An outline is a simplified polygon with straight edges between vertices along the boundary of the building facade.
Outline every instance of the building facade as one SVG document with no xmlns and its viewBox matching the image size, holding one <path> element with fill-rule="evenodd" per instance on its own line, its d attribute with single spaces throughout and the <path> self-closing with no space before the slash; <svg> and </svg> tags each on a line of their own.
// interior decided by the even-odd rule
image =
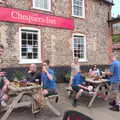
<svg viewBox="0 0 120 120">
<path fill-rule="evenodd" d="M 112 49 L 114 53 L 117 57 L 118 60 L 120 60 L 120 17 L 116 17 L 118 18 L 112 18 L 114 19 L 110 20 L 112 27 L 112 34 L 113 38 L 112 36 L 113 43 L 112 47 L 113 45 Z"/>
<path fill-rule="evenodd" d="M 109 64 L 109 55 L 111 54 L 112 48 L 111 30 L 108 21 L 111 16 L 111 8 L 112 4 L 107 0 L 47 0 L 0 0 L 0 42 L 4 45 L 5 49 L 4 55 L 1 59 L 0 63 L 2 67 L 14 67 L 23 66 L 27 65 L 31 63 L 41 63 L 43 60 L 48 59 L 50 60 L 52 66 L 70 66 L 71 63 L 74 57 L 78 57 L 79 59 L 80 65 L 99 64 Z M 45 18 L 47 22 L 45 24 Z"/>
</svg>

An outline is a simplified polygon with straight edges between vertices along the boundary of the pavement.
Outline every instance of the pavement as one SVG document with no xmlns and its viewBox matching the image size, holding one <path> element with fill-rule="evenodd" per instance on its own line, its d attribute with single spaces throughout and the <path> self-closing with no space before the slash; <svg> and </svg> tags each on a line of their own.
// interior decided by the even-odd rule
<svg viewBox="0 0 120 120">
<path fill-rule="evenodd" d="M 111 107 L 108 105 L 108 101 L 104 101 L 103 99 L 99 98 L 96 99 L 91 108 L 88 108 L 87 106 L 91 98 L 90 96 L 81 96 L 79 100 L 78 106 L 76 108 L 72 107 L 72 99 L 68 98 L 67 92 L 65 88 L 66 88 L 67 84 L 58 84 L 58 92 L 59 90 L 60 99 L 58 103 L 54 103 L 54 100 L 53 102 L 55 107 L 60 111 L 61 115 L 60 117 L 55 116 L 52 112 L 47 106 L 43 109 L 35 116 L 33 116 L 30 108 L 21 108 L 14 110 L 8 119 L 9 120 L 62 120 L 63 116 L 65 111 L 70 110 L 75 110 L 80 112 L 92 118 L 94 119 L 92 120 L 120 120 L 120 112 L 116 112 L 112 111 L 109 109 Z"/>
</svg>

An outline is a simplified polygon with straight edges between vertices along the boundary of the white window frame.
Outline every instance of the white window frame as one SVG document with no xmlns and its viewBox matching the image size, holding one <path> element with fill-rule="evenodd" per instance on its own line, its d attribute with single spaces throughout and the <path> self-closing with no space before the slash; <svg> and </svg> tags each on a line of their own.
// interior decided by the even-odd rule
<svg viewBox="0 0 120 120">
<path fill-rule="evenodd" d="M 85 0 L 83 0 L 83 7 L 82 16 L 76 15 L 74 15 L 74 6 L 73 8 L 74 4 L 74 0 L 72 0 L 72 16 L 74 17 L 85 18 Z"/>
<path fill-rule="evenodd" d="M 19 62 L 20 64 L 24 64 L 37 63 L 41 63 L 41 34 L 40 29 L 35 28 L 31 27 L 22 27 L 20 28 L 19 29 L 19 44 L 20 48 L 19 49 L 20 53 L 18 54 L 20 54 L 19 59 L 20 57 Z M 38 58 L 36 59 L 22 59 L 22 54 L 21 56 L 22 51 L 21 50 L 22 45 L 21 41 L 22 43 L 21 37 L 21 33 L 22 29 L 31 30 L 35 31 L 33 30 L 38 31 Z"/>
<path fill-rule="evenodd" d="M 4 3 L 5 1 L 4 0 L 0 0 L 0 3 Z"/>
<path fill-rule="evenodd" d="M 80 59 L 77 61 L 82 62 L 88 62 L 87 57 L 87 53 L 86 50 L 87 50 L 86 46 L 87 48 L 86 43 L 86 35 L 79 33 L 73 33 L 72 38 L 72 45 L 73 57 L 74 60 L 74 36 L 83 36 L 84 38 L 84 56 L 86 56 L 82 59 L 78 58 Z"/>
<path fill-rule="evenodd" d="M 46 11 L 51 11 L 51 7 L 52 3 L 51 5 L 51 0 L 48 1 L 48 7 L 50 8 L 46 9 L 38 7 L 35 6 L 35 0 L 32 0 L 34 10 L 35 9 Z"/>
</svg>

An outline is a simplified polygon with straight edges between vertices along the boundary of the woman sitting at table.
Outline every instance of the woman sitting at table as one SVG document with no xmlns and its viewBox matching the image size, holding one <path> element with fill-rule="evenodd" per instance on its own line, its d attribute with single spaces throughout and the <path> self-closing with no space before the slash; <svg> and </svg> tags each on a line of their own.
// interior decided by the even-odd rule
<svg viewBox="0 0 120 120">
<path fill-rule="evenodd" d="M 94 65 L 91 69 L 90 67 L 89 73 L 90 77 L 100 76 L 100 71 L 98 67 L 96 66 L 98 65 Z"/>
<path fill-rule="evenodd" d="M 71 85 L 73 90 L 77 92 L 77 93 L 74 100 L 73 101 L 73 105 L 75 108 L 77 104 L 77 100 L 79 99 L 79 97 L 83 92 L 84 91 L 92 91 L 93 87 L 91 86 L 86 86 L 85 83 L 85 77 L 80 74 L 82 73 L 78 72 L 74 77 L 72 81 L 72 85 Z"/>
<path fill-rule="evenodd" d="M 41 78 L 40 73 L 37 69 L 37 68 L 36 64 L 31 64 L 27 73 L 26 76 L 27 81 L 28 81 L 41 84 Z"/>
</svg>

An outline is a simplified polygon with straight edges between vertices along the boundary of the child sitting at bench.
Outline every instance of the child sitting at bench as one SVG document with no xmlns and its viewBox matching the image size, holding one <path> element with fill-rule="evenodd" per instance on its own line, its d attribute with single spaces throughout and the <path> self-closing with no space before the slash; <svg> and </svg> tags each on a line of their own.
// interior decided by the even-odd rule
<svg viewBox="0 0 120 120">
<path fill-rule="evenodd" d="M 92 90 L 92 86 L 86 86 L 85 83 L 85 77 L 80 74 L 82 73 L 78 72 L 74 77 L 72 81 L 72 85 L 71 85 L 73 90 L 77 92 L 77 93 L 73 101 L 73 105 L 75 108 L 77 104 L 77 100 L 79 99 L 79 97 L 83 92 L 84 91 L 91 91 Z"/>
</svg>

